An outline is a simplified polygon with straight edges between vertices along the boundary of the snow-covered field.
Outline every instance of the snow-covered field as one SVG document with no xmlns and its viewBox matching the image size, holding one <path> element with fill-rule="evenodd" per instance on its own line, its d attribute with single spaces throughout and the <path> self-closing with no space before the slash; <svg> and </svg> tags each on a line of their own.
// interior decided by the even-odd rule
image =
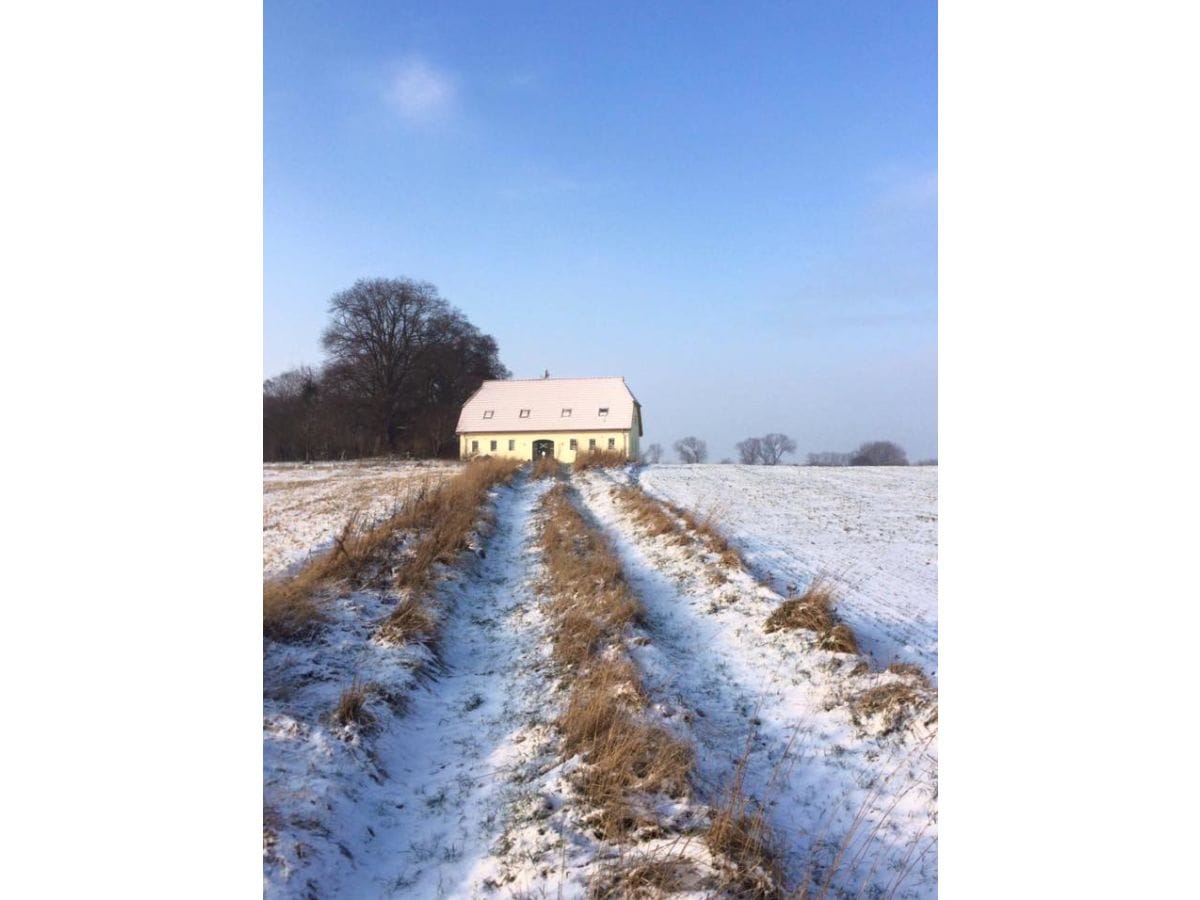
<svg viewBox="0 0 1200 900">
<path fill-rule="evenodd" d="M 278 463 L 263 465 L 263 576 L 276 576 L 284 573 L 313 553 L 326 549 L 351 516 L 358 515 L 372 522 L 389 513 L 410 491 L 423 482 L 433 483 L 458 470 L 456 463 L 367 460 L 344 463 Z"/>
<path fill-rule="evenodd" d="M 695 748 L 695 805 L 674 812 L 681 831 L 658 839 L 665 848 L 701 840 L 707 808 L 718 805 L 741 766 L 746 792 L 765 809 L 790 888 L 814 877 L 819 885 L 835 859 L 829 897 L 929 897 L 937 895 L 937 716 L 921 715 L 895 733 L 851 715 L 850 702 L 856 693 L 900 678 L 880 670 L 893 658 L 911 661 L 936 674 L 936 469 L 840 470 L 724 466 L 666 466 L 576 474 L 569 480 L 584 516 L 611 541 L 631 586 L 645 608 L 645 620 L 627 639 L 656 713 Z M 540 498 L 550 483 L 522 478 L 494 491 L 471 550 L 442 572 L 428 604 L 442 626 L 438 648 L 384 645 L 373 632 L 398 599 L 382 589 L 337 590 L 326 598 L 328 621 L 320 639 L 304 645 L 264 644 L 264 887 L 268 896 L 442 897 L 585 896 L 603 867 L 636 853 L 659 852 L 654 841 L 632 848 L 607 843 L 596 836 L 572 786 L 580 758 L 563 759 L 555 722 L 568 689 L 550 654 L 537 540 Z M 382 516 L 415 479 L 454 470 L 375 464 L 264 468 L 264 573 L 279 572 L 327 544 L 352 511 Z M 713 510 L 754 571 L 721 568 L 715 557 L 637 527 L 612 487 L 629 483 L 703 513 Z M 875 664 L 872 672 L 855 656 L 819 650 L 810 631 L 765 633 L 763 621 L 789 591 L 820 572 L 836 577 L 843 591 L 839 613 L 859 635 Z M 354 682 L 370 685 L 375 727 L 338 726 L 331 715 L 341 691 Z M 280 535 L 268 546 L 268 517 Z"/>
<path fill-rule="evenodd" d="M 754 569 L 782 593 L 802 589 L 816 575 L 825 574 L 840 587 L 839 615 L 852 627 L 865 651 L 882 667 L 893 661 L 917 663 L 937 682 L 937 467 L 862 467 L 844 468 L 720 465 L 659 465 L 641 469 L 640 484 L 652 494 L 703 515 L 709 513 Z"/>
</svg>

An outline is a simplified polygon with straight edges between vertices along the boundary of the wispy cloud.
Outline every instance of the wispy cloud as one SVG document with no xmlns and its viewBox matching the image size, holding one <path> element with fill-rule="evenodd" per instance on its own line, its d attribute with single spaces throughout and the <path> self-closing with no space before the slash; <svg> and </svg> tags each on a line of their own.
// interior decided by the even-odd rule
<svg viewBox="0 0 1200 900">
<path fill-rule="evenodd" d="M 874 173 L 871 178 L 880 188 L 879 200 L 885 206 L 913 210 L 931 207 L 936 207 L 938 192 L 938 174 L 936 169 L 926 170 L 913 170 L 891 165 Z"/>
<path fill-rule="evenodd" d="M 432 124 L 445 119 L 452 113 L 457 103 L 458 89 L 454 80 L 448 73 L 437 68 L 420 58 L 410 58 L 399 66 L 392 76 L 385 94 L 385 101 L 407 124 L 419 126 Z"/>
</svg>

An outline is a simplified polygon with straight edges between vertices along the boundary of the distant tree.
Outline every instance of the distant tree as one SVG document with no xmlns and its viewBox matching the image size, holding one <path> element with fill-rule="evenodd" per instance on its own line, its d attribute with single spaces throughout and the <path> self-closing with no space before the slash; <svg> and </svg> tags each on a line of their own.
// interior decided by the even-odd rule
<svg viewBox="0 0 1200 900">
<path fill-rule="evenodd" d="M 649 444 L 642 452 L 641 457 L 642 462 L 648 464 L 657 464 L 661 461 L 663 452 L 661 445 L 657 443 Z"/>
<path fill-rule="evenodd" d="M 752 465 L 763 461 L 763 443 L 762 439 L 755 437 L 750 437 L 735 445 L 739 455 L 740 464 Z"/>
<path fill-rule="evenodd" d="M 707 450 L 705 442 L 693 436 L 689 436 L 675 442 L 673 446 L 681 461 L 686 464 L 703 463 L 707 457 Z"/>
<path fill-rule="evenodd" d="M 920 460 L 912 465 L 919 466 L 937 466 L 938 462 L 937 458 L 932 458 L 930 459 L 926 459 Z"/>
<path fill-rule="evenodd" d="M 852 454 L 839 452 L 827 452 L 811 453 L 807 454 L 807 464 L 810 466 L 820 466 L 829 467 L 846 466 L 850 465 Z"/>
<path fill-rule="evenodd" d="M 720 460 L 720 464 L 725 465 L 729 464 L 733 464 L 733 460 L 729 457 L 725 457 Z"/>
<path fill-rule="evenodd" d="M 765 465 L 777 465 L 785 453 L 795 453 L 796 445 L 794 441 L 786 435 L 778 433 L 772 433 L 764 436 L 760 443 L 760 458 Z"/>
<path fill-rule="evenodd" d="M 876 441 L 862 444 L 852 456 L 850 462 L 851 466 L 907 466 L 908 462 L 905 451 L 897 444 L 887 441 Z"/>
</svg>

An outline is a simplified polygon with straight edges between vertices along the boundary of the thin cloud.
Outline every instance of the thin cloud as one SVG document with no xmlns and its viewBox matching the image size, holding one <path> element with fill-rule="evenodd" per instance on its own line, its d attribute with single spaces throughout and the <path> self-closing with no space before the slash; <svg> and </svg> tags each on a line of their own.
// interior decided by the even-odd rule
<svg viewBox="0 0 1200 900">
<path fill-rule="evenodd" d="M 413 58 L 404 63 L 392 77 L 385 96 L 388 105 L 409 125 L 427 125 L 447 118 L 454 110 L 457 100 L 458 90 L 454 79 L 447 73 L 438 69 L 421 59 Z"/>
</svg>

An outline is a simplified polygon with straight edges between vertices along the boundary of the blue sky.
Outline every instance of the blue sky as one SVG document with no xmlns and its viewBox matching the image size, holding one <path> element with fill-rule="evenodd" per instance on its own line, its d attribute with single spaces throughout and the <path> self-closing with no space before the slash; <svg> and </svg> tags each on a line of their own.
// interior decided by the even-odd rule
<svg viewBox="0 0 1200 900">
<path fill-rule="evenodd" d="M 688 433 L 707 439 L 713 460 L 733 454 L 740 438 L 781 430 L 796 439 L 799 452 L 850 449 L 869 439 L 896 439 L 917 459 L 937 453 L 937 29 L 934 3 L 284 3 L 268 0 L 264 12 L 264 376 L 321 359 L 319 340 L 330 296 L 362 277 L 407 277 L 428 281 L 499 343 L 502 359 L 517 377 L 623 374 L 644 406 L 648 441 L 669 444 Z"/>
</svg>

